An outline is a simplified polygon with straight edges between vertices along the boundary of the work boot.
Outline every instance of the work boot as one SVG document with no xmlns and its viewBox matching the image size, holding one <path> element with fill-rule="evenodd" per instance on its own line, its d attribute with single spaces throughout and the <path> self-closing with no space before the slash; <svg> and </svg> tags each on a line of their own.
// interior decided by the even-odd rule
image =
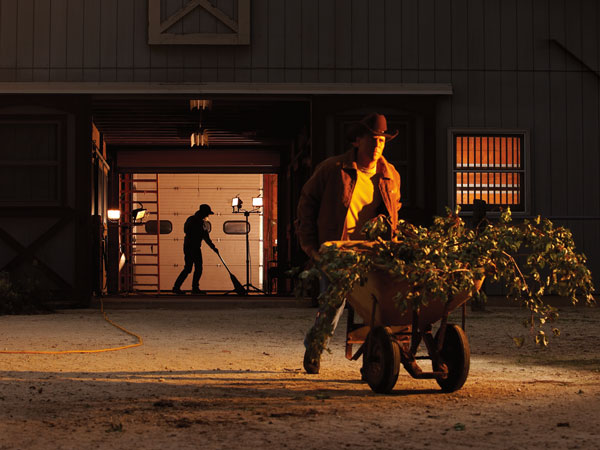
<svg viewBox="0 0 600 450">
<path fill-rule="evenodd" d="M 177 295 L 184 295 L 185 293 L 185 292 L 181 290 L 181 289 L 177 287 L 173 287 L 172 290 L 173 293 Z"/>
<path fill-rule="evenodd" d="M 318 374 L 320 369 L 320 354 L 315 354 L 315 352 L 312 352 L 307 348 L 305 352 L 303 363 L 304 368 L 307 374 Z"/>
<path fill-rule="evenodd" d="M 192 294 L 197 295 L 206 295 L 206 291 L 201 290 L 198 288 L 193 288 L 192 290 Z"/>
</svg>

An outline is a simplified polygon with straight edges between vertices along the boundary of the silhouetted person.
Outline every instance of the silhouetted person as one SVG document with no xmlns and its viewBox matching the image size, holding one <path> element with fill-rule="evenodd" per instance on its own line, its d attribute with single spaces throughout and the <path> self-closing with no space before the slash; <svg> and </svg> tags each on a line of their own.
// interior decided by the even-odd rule
<svg viewBox="0 0 600 450">
<path fill-rule="evenodd" d="M 185 265 L 175 282 L 172 291 L 176 294 L 183 294 L 181 286 L 194 267 L 194 271 L 192 281 L 192 293 L 197 294 L 206 294 L 199 289 L 199 281 L 201 277 L 203 264 L 201 246 L 203 240 L 218 254 L 218 250 L 210 239 L 208 227 L 205 220 L 209 215 L 214 214 L 208 204 L 202 204 L 197 212 L 186 220 L 184 227 L 185 236 L 183 249 L 184 251 Z"/>
</svg>

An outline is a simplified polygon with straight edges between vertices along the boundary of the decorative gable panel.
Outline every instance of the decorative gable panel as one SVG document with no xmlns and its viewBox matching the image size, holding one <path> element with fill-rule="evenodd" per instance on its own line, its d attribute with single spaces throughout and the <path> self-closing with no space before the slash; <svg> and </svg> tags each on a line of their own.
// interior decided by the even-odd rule
<svg viewBox="0 0 600 450">
<path fill-rule="evenodd" d="M 250 43 L 250 0 L 230 0 L 226 2 L 215 0 L 189 0 L 184 2 L 171 0 L 148 0 L 148 44 L 187 45 L 246 45 Z"/>
</svg>

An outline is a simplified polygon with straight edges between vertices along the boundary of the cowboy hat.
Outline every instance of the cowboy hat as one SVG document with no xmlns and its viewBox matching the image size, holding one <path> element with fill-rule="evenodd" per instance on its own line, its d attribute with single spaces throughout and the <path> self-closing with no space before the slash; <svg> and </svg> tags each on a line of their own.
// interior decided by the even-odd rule
<svg viewBox="0 0 600 450">
<path fill-rule="evenodd" d="M 376 113 L 369 114 L 359 121 L 354 123 L 350 135 L 353 140 L 366 134 L 370 134 L 374 136 L 384 136 L 389 141 L 395 138 L 399 133 L 397 129 L 393 134 L 387 133 L 387 121 L 384 115 Z"/>
<path fill-rule="evenodd" d="M 212 208 L 207 204 L 200 204 L 198 212 L 202 215 L 207 216 L 215 213 L 210 209 Z"/>
</svg>

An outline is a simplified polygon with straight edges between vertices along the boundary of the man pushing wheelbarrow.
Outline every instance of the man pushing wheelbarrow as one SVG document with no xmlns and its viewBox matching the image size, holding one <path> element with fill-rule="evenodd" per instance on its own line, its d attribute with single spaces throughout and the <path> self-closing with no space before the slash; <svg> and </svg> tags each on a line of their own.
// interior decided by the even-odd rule
<svg viewBox="0 0 600 450">
<path fill-rule="evenodd" d="M 396 138 L 398 131 L 391 134 L 387 132 L 387 122 L 385 116 L 373 112 L 352 126 L 348 137 L 352 148 L 343 155 L 331 157 L 319 165 L 312 176 L 303 187 L 298 206 L 296 228 L 300 244 L 304 252 L 314 260 L 319 258 L 319 248 L 325 241 L 362 239 L 361 230 L 366 222 L 382 213 L 389 216 L 392 230 L 396 228 L 400 204 L 400 176 L 394 167 L 382 156 L 386 142 Z M 314 325 L 306 336 L 304 344 L 306 348 L 303 365 L 308 374 L 319 374 L 321 354 L 336 327 L 345 305 L 345 300 L 338 305 L 332 305 L 328 302 L 321 302 Z M 327 287 L 327 278 L 322 275 L 320 284 L 321 294 Z M 323 340 L 322 329 L 328 330 Z"/>
</svg>

